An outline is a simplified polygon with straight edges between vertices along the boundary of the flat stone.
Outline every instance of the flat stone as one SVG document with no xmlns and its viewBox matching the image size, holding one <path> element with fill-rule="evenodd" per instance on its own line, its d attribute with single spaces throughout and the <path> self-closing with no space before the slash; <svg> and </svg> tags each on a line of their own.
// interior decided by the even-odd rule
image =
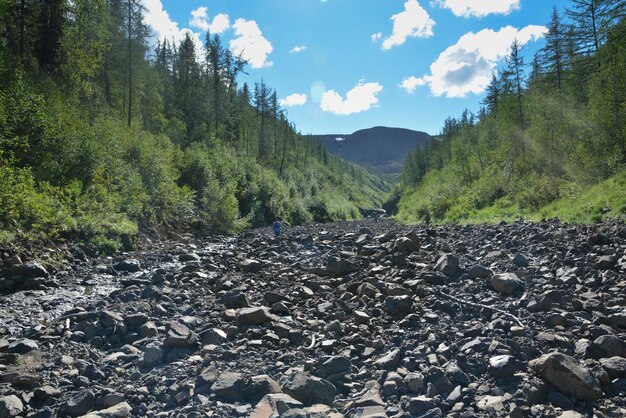
<svg viewBox="0 0 626 418">
<path fill-rule="evenodd" d="M 48 277 L 49 273 L 46 268 L 37 262 L 27 262 L 25 263 L 12 265 L 9 270 L 13 276 L 20 276 L 33 278 L 40 277 Z"/>
<path fill-rule="evenodd" d="M 600 359 L 601 364 L 608 374 L 612 379 L 619 378 L 626 378 L 626 358 L 622 357 L 615 356 L 613 357 Z"/>
<path fill-rule="evenodd" d="M 243 398 L 243 391 L 245 386 L 245 382 L 242 374 L 234 372 L 224 372 L 219 374 L 216 380 L 211 387 L 211 392 L 219 399 L 227 401 L 237 401 Z"/>
<path fill-rule="evenodd" d="M 181 323 L 176 321 L 169 322 L 169 328 L 163 345 L 166 347 L 192 347 L 196 345 L 199 341 L 199 337 L 196 333 L 191 331 L 188 327 Z"/>
<path fill-rule="evenodd" d="M 136 272 L 140 271 L 141 267 L 141 265 L 139 261 L 135 259 L 128 259 L 119 262 L 114 265 L 114 269 L 118 271 L 125 272 Z"/>
<path fill-rule="evenodd" d="M 91 390 L 83 389 L 78 392 L 72 395 L 68 401 L 60 408 L 66 414 L 72 416 L 78 416 L 82 415 L 86 413 L 93 408 L 95 401 L 95 395 Z"/>
<path fill-rule="evenodd" d="M 250 273 L 257 273 L 262 270 L 262 263 L 259 261 L 252 259 L 244 259 L 244 260 L 239 263 L 239 264 L 243 271 Z"/>
<path fill-rule="evenodd" d="M 303 406 L 301 402 L 286 394 L 282 393 L 278 394 L 269 394 L 263 397 L 256 406 L 248 418 L 274 418 L 282 415 L 289 410 L 299 408 Z"/>
<path fill-rule="evenodd" d="M 36 341 L 28 339 L 20 339 L 9 344 L 6 351 L 9 353 L 21 354 L 25 354 L 30 352 L 39 350 L 39 347 Z"/>
<path fill-rule="evenodd" d="M 302 371 L 296 371 L 289 376 L 287 382 L 283 387 L 283 391 L 306 405 L 311 405 L 319 403 L 328 405 L 332 403 L 337 392 L 335 386 L 331 383 L 321 378 L 309 375 Z"/>
<path fill-rule="evenodd" d="M 92 412 L 86 415 L 84 415 L 80 418 L 123 418 L 132 416 L 132 407 L 126 402 L 122 402 L 103 410 Z"/>
<path fill-rule="evenodd" d="M 113 312 L 109 310 L 104 310 L 99 314 L 99 319 L 103 326 L 107 328 L 114 328 L 119 324 L 123 323 L 123 318 L 120 314 Z"/>
<path fill-rule="evenodd" d="M 252 307 L 248 308 L 242 308 L 237 310 L 235 316 L 235 321 L 237 325 L 258 325 L 267 323 L 273 321 L 274 317 L 267 308 L 263 307 Z"/>
<path fill-rule="evenodd" d="M 596 377 L 592 374 L 590 370 L 581 366 L 575 359 L 567 355 L 558 352 L 554 352 L 542 356 L 534 360 L 529 363 L 530 367 L 538 373 L 559 390 L 580 400 L 590 401 L 594 401 L 598 399 L 602 396 L 602 390 Z"/>
</svg>

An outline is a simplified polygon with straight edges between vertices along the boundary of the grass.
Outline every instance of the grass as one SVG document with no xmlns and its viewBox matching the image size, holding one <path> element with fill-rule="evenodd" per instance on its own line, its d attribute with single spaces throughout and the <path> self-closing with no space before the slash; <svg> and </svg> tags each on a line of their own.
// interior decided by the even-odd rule
<svg viewBox="0 0 626 418">
<path fill-rule="evenodd" d="M 626 217 L 626 171 L 594 185 L 586 186 L 571 184 L 562 187 L 561 198 L 538 208 L 521 208 L 507 196 L 501 198 L 492 205 L 479 209 L 465 209 L 463 205 L 453 206 L 447 211 L 443 219 L 437 220 L 443 223 L 451 222 L 466 223 L 496 223 L 502 221 L 512 222 L 520 219 L 534 221 L 545 219 L 557 218 L 564 222 L 581 223 L 592 223 L 614 218 Z M 415 223 L 415 219 L 407 218 L 406 214 L 401 213 L 398 219 L 406 223 Z"/>
</svg>

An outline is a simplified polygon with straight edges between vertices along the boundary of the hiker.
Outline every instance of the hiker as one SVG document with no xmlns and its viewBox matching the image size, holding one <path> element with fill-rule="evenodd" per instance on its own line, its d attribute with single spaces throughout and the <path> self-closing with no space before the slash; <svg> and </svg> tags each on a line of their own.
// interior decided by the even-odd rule
<svg viewBox="0 0 626 418">
<path fill-rule="evenodd" d="M 283 225 L 282 224 L 279 220 L 275 220 L 272 226 L 276 238 L 279 238 L 281 234 Z"/>
<path fill-rule="evenodd" d="M 429 212 L 426 212 L 426 214 L 424 218 L 426 225 L 429 226 L 431 222 L 431 217 Z"/>
</svg>

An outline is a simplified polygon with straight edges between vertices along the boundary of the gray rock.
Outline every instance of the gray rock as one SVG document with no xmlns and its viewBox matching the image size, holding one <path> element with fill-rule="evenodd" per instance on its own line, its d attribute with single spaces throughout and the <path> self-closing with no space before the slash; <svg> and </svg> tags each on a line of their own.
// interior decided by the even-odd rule
<svg viewBox="0 0 626 418">
<path fill-rule="evenodd" d="M 524 282 L 514 273 L 501 273 L 496 275 L 491 278 L 490 283 L 493 289 L 502 294 L 506 295 L 510 295 L 514 293 L 518 290 L 524 290 Z"/>
<path fill-rule="evenodd" d="M 529 363 L 530 367 L 538 373 L 558 389 L 563 392 L 571 395 L 581 400 L 594 401 L 598 399 L 602 396 L 602 392 L 600 384 L 595 376 L 588 369 L 583 367 L 573 358 L 567 355 L 558 352 L 554 352 L 542 356 L 534 360 Z"/>
<path fill-rule="evenodd" d="M 333 257 L 327 262 L 326 269 L 329 274 L 335 276 L 343 276 L 354 272 L 358 270 L 358 268 L 355 264 L 348 260 Z"/>
<path fill-rule="evenodd" d="M 606 334 L 608 335 L 603 335 L 594 340 L 590 346 L 590 352 L 593 357 L 597 359 L 610 357 L 623 356 L 624 352 L 624 346 L 620 338 L 614 335 Z"/>
<path fill-rule="evenodd" d="M 597 262 L 595 264 L 595 268 L 599 270 L 609 270 L 613 268 L 617 265 L 618 257 L 614 255 L 606 255 L 608 256 L 603 256 L 599 258 Z"/>
<path fill-rule="evenodd" d="M 247 307 L 251 306 L 245 294 L 238 289 L 234 289 L 223 294 L 221 298 L 221 301 L 227 309 L 234 309 Z"/>
<path fill-rule="evenodd" d="M 43 386 L 35 389 L 33 393 L 34 399 L 41 402 L 45 401 L 51 398 L 59 398 L 61 395 L 61 391 L 57 388 L 47 385 Z"/>
<path fill-rule="evenodd" d="M 319 366 L 319 376 L 325 379 L 332 375 L 336 375 L 338 374 L 345 375 L 350 373 L 351 363 L 350 358 L 343 356 L 335 356 L 328 359 L 323 363 Z"/>
<path fill-rule="evenodd" d="M 229 372 L 223 372 L 218 377 L 211 387 L 211 392 L 214 393 L 217 398 L 226 401 L 240 401 L 243 397 L 243 391 L 245 387 L 245 381 L 241 373 Z"/>
<path fill-rule="evenodd" d="M 366 388 L 367 390 L 359 399 L 354 402 L 355 407 L 371 407 L 384 406 L 385 404 L 380 395 L 381 386 L 378 382 L 374 381 L 370 381 L 366 383 Z"/>
<path fill-rule="evenodd" d="M 311 405 L 319 403 L 328 405 L 332 403 L 337 392 L 335 386 L 331 383 L 323 379 L 309 375 L 302 371 L 294 371 L 288 378 L 287 382 L 283 387 L 283 391 L 306 405 Z"/>
<path fill-rule="evenodd" d="M 72 416 L 78 416 L 82 415 L 86 413 L 93 408 L 95 401 L 95 396 L 92 390 L 84 389 L 72 395 L 70 399 L 60 408 L 66 414 Z"/>
<path fill-rule="evenodd" d="M 132 416 L 132 407 L 126 402 L 122 402 L 103 410 L 93 412 L 83 416 L 80 418 L 123 418 Z"/>
<path fill-rule="evenodd" d="M 239 263 L 239 264 L 243 271 L 250 273 L 257 273 L 262 270 L 262 263 L 259 261 L 252 259 L 244 259 L 244 260 Z"/>
<path fill-rule="evenodd" d="M 123 323 L 123 317 L 119 314 L 108 310 L 104 310 L 99 314 L 99 319 L 102 325 L 107 328 L 113 328 L 122 323 Z"/>
<path fill-rule="evenodd" d="M 268 309 L 264 307 L 251 307 L 249 308 L 242 308 L 237 310 L 235 316 L 235 321 L 237 325 L 258 325 L 270 322 L 275 319 Z"/>
<path fill-rule="evenodd" d="M 491 275 L 491 270 L 490 270 L 486 268 L 481 265 L 476 265 L 471 268 L 468 273 L 470 279 L 485 278 L 489 277 L 490 273 Z"/>
<path fill-rule="evenodd" d="M 267 375 L 260 375 L 251 377 L 249 385 L 245 388 L 245 398 L 250 401 L 254 402 L 258 402 L 263 397 L 269 394 L 273 394 L 282 393 L 282 389 L 278 383 Z"/>
<path fill-rule="evenodd" d="M 135 259 L 128 259 L 119 262 L 114 265 L 114 269 L 121 272 L 137 272 L 141 269 L 141 265 L 139 261 Z"/>
<path fill-rule="evenodd" d="M 289 410 L 299 408 L 303 406 L 301 402 L 286 394 L 282 393 L 278 394 L 269 394 L 263 397 L 256 406 L 248 418 L 272 418 L 281 416 Z"/>
<path fill-rule="evenodd" d="M 424 384 L 425 380 L 423 374 L 419 372 L 411 372 L 406 375 L 405 380 L 406 386 L 410 393 L 420 393 L 424 388 Z"/>
<path fill-rule="evenodd" d="M 508 377 L 513 376 L 518 369 L 518 363 L 516 359 L 512 356 L 508 355 L 500 355 L 489 358 L 490 373 L 496 377 Z"/>
<path fill-rule="evenodd" d="M 413 416 L 419 416 L 423 414 L 436 407 L 435 400 L 429 397 L 423 396 L 418 397 L 410 398 L 409 403 L 409 413 Z"/>
<path fill-rule="evenodd" d="M 17 417 L 21 415 L 24 410 L 24 406 L 21 400 L 17 396 L 13 395 L 8 396 L 0 397 L 0 418 L 8 418 Z"/>
<path fill-rule="evenodd" d="M 139 327 L 139 333 L 142 337 L 147 338 L 154 337 L 158 335 L 158 328 L 153 322 L 149 321 Z"/>
<path fill-rule="evenodd" d="M 394 244 L 395 250 L 406 253 L 411 253 L 419 250 L 420 246 L 419 241 L 411 239 L 407 237 L 400 237 L 395 240 Z"/>
<path fill-rule="evenodd" d="M 457 256 L 451 255 L 442 255 L 438 260 L 435 267 L 435 270 L 440 272 L 447 276 L 453 276 L 457 273 L 459 265 L 459 260 Z"/>
<path fill-rule="evenodd" d="M 196 333 L 191 331 L 188 327 L 177 321 L 173 321 L 169 323 L 167 334 L 164 343 L 164 347 L 179 347 L 188 348 L 196 346 L 199 341 L 199 337 Z"/>
<path fill-rule="evenodd" d="M 35 278 L 38 277 L 49 277 L 49 272 L 40 263 L 36 262 L 27 262 L 25 263 L 12 265 L 9 270 L 13 276 L 19 276 Z"/>
<path fill-rule="evenodd" d="M 402 355 L 400 349 L 395 349 L 375 361 L 375 363 L 380 369 L 385 370 L 392 370 L 396 368 L 399 364 Z"/>
<path fill-rule="evenodd" d="M 413 306 L 413 302 L 411 297 L 407 295 L 403 295 L 401 296 L 390 296 L 385 299 L 385 309 L 392 315 L 407 315 L 411 310 Z"/>
<path fill-rule="evenodd" d="M 600 359 L 601 364 L 612 379 L 621 378 L 626 378 L 626 358 L 614 356 L 614 357 Z"/>
<path fill-rule="evenodd" d="M 32 351 L 37 351 L 39 348 L 38 344 L 34 340 L 26 339 L 22 339 L 13 342 L 8 345 L 7 350 L 8 353 L 23 354 L 28 353 Z"/>
<path fill-rule="evenodd" d="M 150 367 L 154 365 L 163 359 L 164 355 L 163 349 L 159 343 L 154 342 L 146 345 L 143 356 L 143 364 L 148 367 Z"/>
</svg>

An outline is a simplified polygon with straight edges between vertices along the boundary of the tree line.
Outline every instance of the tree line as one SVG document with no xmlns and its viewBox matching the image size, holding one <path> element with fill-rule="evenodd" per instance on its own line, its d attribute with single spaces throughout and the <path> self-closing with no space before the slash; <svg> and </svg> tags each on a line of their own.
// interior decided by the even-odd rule
<svg viewBox="0 0 626 418">
<path fill-rule="evenodd" d="M 428 211 L 440 219 L 462 218 L 472 211 L 489 207 L 498 201 L 521 208 L 538 208 L 565 195 L 577 185 L 591 184 L 622 172 L 626 164 L 626 42 L 625 3 L 617 0 L 573 0 L 562 17 L 555 6 L 545 34 L 545 45 L 527 64 L 519 41 L 514 41 L 504 65 L 493 74 L 478 114 L 465 110 L 459 118 L 447 118 L 438 136 L 425 147 L 417 149 L 406 158 L 402 173 L 403 215 L 415 219 L 423 218 Z"/>
</svg>

